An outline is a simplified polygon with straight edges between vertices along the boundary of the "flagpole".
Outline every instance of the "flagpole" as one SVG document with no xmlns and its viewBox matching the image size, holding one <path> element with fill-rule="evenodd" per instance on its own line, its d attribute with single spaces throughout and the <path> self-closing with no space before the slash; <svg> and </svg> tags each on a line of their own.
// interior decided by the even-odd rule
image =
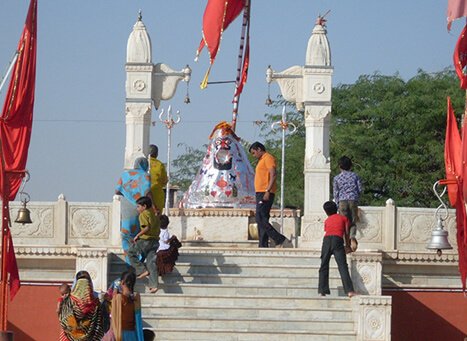
<svg viewBox="0 0 467 341">
<path fill-rule="evenodd" d="M 6 73 L 4 77 L 2 79 L 0 85 L 0 93 L 9 75 L 15 64 L 18 57 L 19 53 L 18 51 L 15 51 L 15 53 L 10 63 Z"/>
<path fill-rule="evenodd" d="M 233 101 L 233 105 L 232 129 L 235 133 L 237 119 L 238 115 L 238 110 L 240 95 L 237 91 L 240 85 L 242 73 L 242 69 L 245 41 L 245 37 L 247 25 L 249 21 L 250 13 L 250 0 L 245 0 L 243 20 L 239 52 L 238 57 L 237 72 L 236 83 Z"/>
<path fill-rule="evenodd" d="M 1 326 L 0 330 L 3 332 L 7 331 L 8 301 L 8 292 L 7 253 L 9 240 L 8 236 L 9 230 L 9 209 L 8 186 L 9 182 L 7 178 L 7 173 L 5 172 L 4 165 L 3 153 L 1 153 L 2 159 L 2 229 L 2 248 L 1 255 L 2 259 L 1 278 L 1 305 L 0 309 L 1 319 Z"/>
</svg>

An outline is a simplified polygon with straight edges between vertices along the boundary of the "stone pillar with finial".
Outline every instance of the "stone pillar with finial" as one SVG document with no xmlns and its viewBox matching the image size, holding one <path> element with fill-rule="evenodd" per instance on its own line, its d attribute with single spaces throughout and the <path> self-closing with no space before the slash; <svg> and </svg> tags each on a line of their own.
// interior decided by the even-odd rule
<svg viewBox="0 0 467 341">
<path fill-rule="evenodd" d="M 152 107 L 153 103 L 157 111 L 161 101 L 170 99 L 174 96 L 179 81 L 183 80 L 188 83 L 191 76 L 191 70 L 188 65 L 180 71 L 172 70 L 168 65 L 161 63 L 153 64 L 152 59 L 152 49 L 150 37 L 142 20 L 142 15 L 140 10 L 137 20 L 129 37 L 127 45 L 127 58 L 125 66 L 126 74 L 126 101 L 125 105 L 126 121 L 126 140 L 124 168 L 129 169 L 133 167 L 134 160 L 138 157 L 147 155 L 149 143 Z M 188 95 L 185 99 L 185 103 L 189 103 Z"/>
<path fill-rule="evenodd" d="M 266 73 L 268 83 L 275 81 L 279 84 L 282 95 L 287 101 L 295 103 L 298 111 L 303 112 L 305 118 L 306 136 L 304 171 L 305 192 L 304 197 L 304 214 L 302 218 L 301 235 L 299 242 L 299 247 L 319 248 L 322 242 L 323 228 L 323 223 L 325 216 L 322 206 L 324 202 L 330 199 L 330 162 L 329 139 L 331 108 L 332 74 L 331 56 L 324 16 L 319 16 L 314 27 L 308 42 L 305 66 L 293 66 L 281 72 L 276 72 L 269 66 Z"/>
</svg>

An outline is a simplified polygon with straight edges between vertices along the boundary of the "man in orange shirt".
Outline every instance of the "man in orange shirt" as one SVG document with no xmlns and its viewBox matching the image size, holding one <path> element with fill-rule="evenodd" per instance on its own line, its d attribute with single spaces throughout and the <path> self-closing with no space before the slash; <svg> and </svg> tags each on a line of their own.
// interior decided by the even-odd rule
<svg viewBox="0 0 467 341">
<path fill-rule="evenodd" d="M 256 220 L 258 229 L 259 241 L 259 247 L 269 247 L 269 237 L 275 242 L 276 247 L 282 247 L 286 237 L 279 233 L 269 222 L 271 208 L 273 203 L 276 190 L 276 160 L 270 153 L 266 152 L 264 145 L 259 142 L 255 142 L 250 146 L 249 151 L 258 161 L 256 168 L 255 175 L 256 209 Z"/>
</svg>

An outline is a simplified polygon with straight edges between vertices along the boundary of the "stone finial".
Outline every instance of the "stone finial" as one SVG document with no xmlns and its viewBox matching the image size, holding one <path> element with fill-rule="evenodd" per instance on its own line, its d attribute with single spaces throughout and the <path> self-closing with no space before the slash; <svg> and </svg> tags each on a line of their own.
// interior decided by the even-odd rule
<svg viewBox="0 0 467 341">
<path fill-rule="evenodd" d="M 326 66 L 331 67 L 331 54 L 330 49 L 329 42 L 327 38 L 327 32 L 325 26 L 326 19 L 324 19 L 324 16 L 318 16 L 315 26 L 309 39 L 307 48 L 306 57 L 306 66 Z"/>
<path fill-rule="evenodd" d="M 151 41 L 145 26 L 142 20 L 142 16 L 140 12 L 137 20 L 129 37 L 127 45 L 127 63 L 152 63 L 152 50 Z"/>
</svg>

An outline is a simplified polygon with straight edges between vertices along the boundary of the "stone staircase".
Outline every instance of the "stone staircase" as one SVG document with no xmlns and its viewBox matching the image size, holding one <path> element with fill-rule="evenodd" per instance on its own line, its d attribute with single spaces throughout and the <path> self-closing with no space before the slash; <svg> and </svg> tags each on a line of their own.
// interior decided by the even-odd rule
<svg viewBox="0 0 467 341">
<path fill-rule="evenodd" d="M 353 300 L 345 297 L 335 262 L 331 261 L 330 281 L 331 295 L 323 298 L 317 295 L 319 260 L 318 251 L 295 249 L 271 249 L 207 247 L 184 247 L 180 248 L 180 256 L 174 272 L 160 278 L 160 291 L 156 294 L 149 294 L 144 280 L 137 283 L 136 290 L 142 293 L 142 309 L 145 328 L 155 330 L 157 340 L 334 340 L 357 340 L 357 335 Z M 117 278 L 126 267 L 121 254 L 109 254 L 109 281 Z"/>
</svg>

